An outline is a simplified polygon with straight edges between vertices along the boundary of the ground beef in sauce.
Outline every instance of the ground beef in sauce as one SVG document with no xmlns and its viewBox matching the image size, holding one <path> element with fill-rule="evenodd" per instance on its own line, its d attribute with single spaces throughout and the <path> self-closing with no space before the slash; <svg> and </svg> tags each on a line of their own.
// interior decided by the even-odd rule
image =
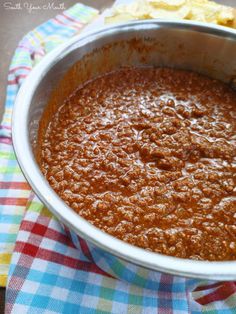
<svg viewBox="0 0 236 314">
<path fill-rule="evenodd" d="M 88 221 L 104 231 L 131 244 L 156 252 L 179 257 L 201 260 L 236 260 L 236 104 L 236 92 L 223 83 L 192 72 L 163 68 L 124 68 L 97 78 L 81 87 L 65 101 L 51 121 L 44 136 L 41 154 L 41 169 L 52 187 L 67 204 Z"/>
</svg>

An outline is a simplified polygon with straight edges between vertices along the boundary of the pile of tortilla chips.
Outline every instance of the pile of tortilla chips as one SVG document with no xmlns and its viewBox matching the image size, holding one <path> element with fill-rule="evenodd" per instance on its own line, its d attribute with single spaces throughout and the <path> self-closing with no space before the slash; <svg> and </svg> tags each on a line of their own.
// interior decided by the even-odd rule
<svg viewBox="0 0 236 314">
<path fill-rule="evenodd" d="M 106 23 L 116 23 L 123 22 L 131 20 L 148 19 L 156 18 L 165 19 L 182 19 L 198 21 L 218 24 L 228 26 L 233 26 L 235 10 L 233 8 L 215 3 L 215 2 L 207 0 L 138 0 L 126 5 L 115 6 L 110 16 L 106 17 Z"/>
</svg>

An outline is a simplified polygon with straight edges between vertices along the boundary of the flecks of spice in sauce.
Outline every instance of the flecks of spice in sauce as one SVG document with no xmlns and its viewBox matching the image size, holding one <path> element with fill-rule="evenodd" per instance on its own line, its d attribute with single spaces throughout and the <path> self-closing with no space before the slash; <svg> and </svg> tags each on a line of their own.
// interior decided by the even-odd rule
<svg viewBox="0 0 236 314">
<path fill-rule="evenodd" d="M 52 187 L 69 206 L 94 225 L 108 233 L 132 244 L 152 251 L 174 256 L 202 260 L 236 260 L 236 120 L 236 92 L 223 83 L 192 72 L 163 68 L 124 68 L 115 72 L 99 77 L 79 88 L 60 108 L 50 123 L 43 140 L 41 169 Z"/>
</svg>

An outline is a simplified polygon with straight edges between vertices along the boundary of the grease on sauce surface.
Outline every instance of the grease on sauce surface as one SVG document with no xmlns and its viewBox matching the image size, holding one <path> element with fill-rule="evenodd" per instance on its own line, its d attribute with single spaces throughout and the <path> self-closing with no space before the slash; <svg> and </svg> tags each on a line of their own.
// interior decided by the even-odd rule
<svg viewBox="0 0 236 314">
<path fill-rule="evenodd" d="M 236 260 L 236 104 L 236 92 L 223 83 L 192 72 L 163 68 L 123 68 L 115 72 L 109 73 L 85 84 L 66 100 L 52 119 L 44 136 L 41 154 L 41 169 L 50 184 L 63 200 L 85 219 L 104 231 L 131 244 L 156 252 L 179 257 L 203 260 Z"/>
</svg>

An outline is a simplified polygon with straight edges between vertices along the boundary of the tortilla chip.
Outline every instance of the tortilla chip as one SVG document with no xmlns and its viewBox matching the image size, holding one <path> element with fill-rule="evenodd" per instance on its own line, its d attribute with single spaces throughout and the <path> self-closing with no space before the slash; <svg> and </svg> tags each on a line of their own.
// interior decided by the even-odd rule
<svg viewBox="0 0 236 314">
<path fill-rule="evenodd" d="M 163 19 L 184 19 L 217 24 L 228 26 L 235 25 L 235 12 L 233 8 L 218 4 L 212 1 L 206 0 L 137 0 L 127 5 L 123 5 L 115 6 L 112 12 L 111 16 L 106 17 L 105 20 L 106 23 L 118 23 L 133 20 L 158 18 Z"/>
</svg>

